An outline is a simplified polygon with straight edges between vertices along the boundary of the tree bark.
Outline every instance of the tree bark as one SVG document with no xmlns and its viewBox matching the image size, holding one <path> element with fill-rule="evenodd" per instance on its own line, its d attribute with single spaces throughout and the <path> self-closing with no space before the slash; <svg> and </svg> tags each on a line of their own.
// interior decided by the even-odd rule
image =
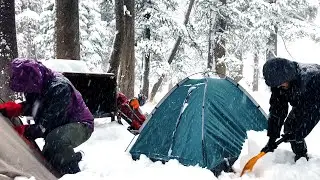
<svg viewBox="0 0 320 180">
<path fill-rule="evenodd" d="M 124 26 L 125 30 L 124 33 L 124 43 L 122 47 L 121 60 L 121 67 L 120 72 L 119 83 L 120 91 L 124 93 L 126 96 L 130 97 L 134 97 L 135 72 L 135 59 L 134 44 L 135 36 L 134 31 L 135 33 L 134 24 L 135 10 L 134 12 L 135 5 L 134 0 L 124 0 L 124 4 L 127 9 L 125 13 L 124 20 Z"/>
<path fill-rule="evenodd" d="M 150 53 L 149 48 L 148 46 L 147 51 L 145 55 L 144 64 L 143 80 L 143 84 L 142 91 L 141 93 L 148 98 L 149 96 L 149 82 L 150 64 Z M 145 30 L 145 38 L 149 41 L 150 41 L 151 35 L 151 31 L 149 27 L 146 27 Z M 144 16 L 147 22 L 148 20 L 149 22 L 150 15 L 151 17 L 150 13 L 148 13 Z"/>
<path fill-rule="evenodd" d="M 259 58 L 258 53 L 255 53 L 254 58 L 254 70 L 253 79 L 253 83 L 252 90 L 254 91 L 258 91 L 259 77 Z"/>
<path fill-rule="evenodd" d="M 15 4 L 13 0 L 1 0 L 0 3 L 0 12 L 1 16 L 0 21 L 0 98 L 6 101 L 14 98 L 13 93 L 10 89 L 8 84 L 9 76 L 9 70 L 8 66 L 10 61 L 15 58 L 18 57 L 17 42 L 16 36 L 15 13 Z"/>
<path fill-rule="evenodd" d="M 151 91 L 150 96 L 150 101 L 153 101 L 156 94 L 161 85 L 161 82 L 162 84 L 164 77 L 165 79 L 165 74 L 162 74 L 158 80 L 154 85 Z"/>
<path fill-rule="evenodd" d="M 56 37 L 57 35 L 56 42 L 56 55 L 58 59 L 63 59 L 80 60 L 80 53 L 79 30 L 79 5 L 78 0 L 56 0 L 56 5 L 57 9 L 56 14 Z"/>
<path fill-rule="evenodd" d="M 149 96 L 149 81 L 150 65 L 150 53 L 148 52 L 145 56 L 144 70 L 143 77 L 143 83 L 142 94 L 146 96 L 147 99 Z"/>
<path fill-rule="evenodd" d="M 121 60 L 122 44 L 123 46 L 124 36 L 124 31 L 123 8 L 124 4 L 123 0 L 115 0 L 115 4 L 116 24 L 116 34 L 113 46 L 113 50 L 110 58 L 109 63 L 110 64 L 108 72 L 110 73 L 114 73 L 118 78 L 118 71 Z"/>
<path fill-rule="evenodd" d="M 238 58 L 241 62 L 240 67 L 237 67 L 236 71 L 235 72 L 235 77 L 233 78 L 235 82 L 239 83 L 238 82 L 243 78 L 243 65 L 244 67 L 243 62 L 242 52 L 236 52 L 236 55 L 235 53 L 237 60 Z"/>
<path fill-rule="evenodd" d="M 274 26 L 274 31 L 272 31 L 270 32 L 270 36 L 267 43 L 266 57 L 266 61 L 267 60 L 271 59 L 277 56 L 277 38 L 278 28 L 275 24 Z M 269 0 L 269 3 L 272 4 L 272 3 L 276 3 L 276 0 Z"/>
<path fill-rule="evenodd" d="M 219 59 L 225 56 L 225 41 L 221 36 L 221 35 L 226 29 L 226 22 L 224 18 L 220 16 L 217 16 L 217 20 L 216 24 L 215 33 L 216 37 L 214 41 L 214 51 L 215 67 L 216 73 L 223 76 L 226 75 L 226 66 L 224 62 L 219 62 Z M 224 5 L 226 4 L 226 0 L 220 0 Z"/>
<path fill-rule="evenodd" d="M 278 30 L 277 26 L 274 26 L 274 31 L 272 31 L 269 38 L 267 43 L 266 60 L 272 59 L 273 58 L 277 56 L 277 34 Z"/>
<path fill-rule="evenodd" d="M 208 51 L 207 64 L 207 68 L 208 70 L 212 70 L 213 66 L 213 53 L 212 38 L 213 31 L 212 28 L 213 28 L 212 25 L 212 10 L 210 10 L 210 21 L 209 26 L 208 41 Z"/>
<path fill-rule="evenodd" d="M 180 44 L 182 40 L 182 38 L 183 37 L 179 36 L 175 44 L 173 49 L 172 50 L 168 60 L 169 65 L 171 64 L 175 56 Z M 187 12 L 185 16 L 184 25 L 188 25 L 187 24 L 189 21 L 189 19 L 193 5 L 195 1 L 196 0 L 190 0 L 190 1 Z"/>
<path fill-rule="evenodd" d="M 152 91 L 150 95 L 150 101 L 153 101 L 156 94 L 158 90 L 162 83 L 165 76 L 165 74 L 162 74 L 158 80 L 154 85 L 152 89 Z M 179 36 L 172 50 L 168 60 L 168 62 L 169 66 L 172 62 L 175 56 L 180 44 L 182 40 L 182 38 L 183 37 Z M 184 25 L 187 25 L 189 21 L 189 19 L 193 5 L 194 5 L 195 0 L 190 0 L 190 1 L 187 12 L 185 16 L 184 23 Z"/>
</svg>

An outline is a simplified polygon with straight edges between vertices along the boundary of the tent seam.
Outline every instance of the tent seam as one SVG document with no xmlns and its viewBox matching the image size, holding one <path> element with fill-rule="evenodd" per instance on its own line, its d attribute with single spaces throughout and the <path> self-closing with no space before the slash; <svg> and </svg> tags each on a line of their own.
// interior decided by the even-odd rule
<svg viewBox="0 0 320 180">
<path fill-rule="evenodd" d="M 204 133 L 205 129 L 204 128 L 204 116 L 205 106 L 204 101 L 205 103 L 205 98 L 207 90 L 207 88 L 208 80 L 206 76 L 205 80 L 205 84 L 203 97 L 202 108 L 202 148 L 203 158 L 203 162 L 205 162 L 205 166 L 207 166 L 208 162 L 207 164 L 206 158 L 206 154 L 204 144 L 205 146 Z"/>
</svg>

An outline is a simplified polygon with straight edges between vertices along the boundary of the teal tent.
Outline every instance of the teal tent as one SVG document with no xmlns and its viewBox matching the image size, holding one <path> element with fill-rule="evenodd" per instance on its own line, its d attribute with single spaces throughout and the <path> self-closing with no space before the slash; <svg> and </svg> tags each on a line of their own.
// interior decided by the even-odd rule
<svg viewBox="0 0 320 180">
<path fill-rule="evenodd" d="M 251 130 L 260 131 L 266 129 L 267 125 L 266 115 L 259 106 L 242 87 L 227 77 L 208 77 L 200 75 L 202 77 L 189 77 L 183 80 L 174 87 L 159 103 L 148 117 L 148 119 L 139 131 L 141 131 L 139 136 L 130 150 L 133 159 L 138 159 L 142 153 L 154 161 L 160 161 L 165 162 L 171 159 L 176 159 L 183 165 L 198 165 L 212 170 L 215 174 L 219 174 L 222 170 L 227 171 L 238 157 L 241 151 L 243 143 L 247 137 L 246 131 Z"/>
</svg>

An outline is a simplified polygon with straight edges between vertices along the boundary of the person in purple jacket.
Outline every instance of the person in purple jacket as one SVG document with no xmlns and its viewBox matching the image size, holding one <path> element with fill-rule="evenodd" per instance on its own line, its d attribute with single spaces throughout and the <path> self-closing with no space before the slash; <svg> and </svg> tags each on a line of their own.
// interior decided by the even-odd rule
<svg viewBox="0 0 320 180">
<path fill-rule="evenodd" d="M 24 93 L 26 101 L 18 104 L 11 102 L 7 102 L 0 105 L 0 108 L 8 118 L 21 115 L 26 116 L 33 116 L 35 124 L 31 125 L 21 126 L 20 130 L 26 138 L 33 140 L 37 138 L 44 138 L 45 144 L 42 151 L 44 156 L 47 160 L 61 175 L 68 174 L 73 174 L 80 171 L 78 163 L 82 158 L 81 152 L 75 152 L 74 148 L 88 140 L 92 133 L 94 128 L 94 118 L 82 98 L 81 94 L 75 88 L 69 80 L 61 74 L 54 72 L 46 67 L 41 63 L 35 60 L 17 58 L 12 61 L 10 65 L 10 87 L 13 91 Z"/>
</svg>

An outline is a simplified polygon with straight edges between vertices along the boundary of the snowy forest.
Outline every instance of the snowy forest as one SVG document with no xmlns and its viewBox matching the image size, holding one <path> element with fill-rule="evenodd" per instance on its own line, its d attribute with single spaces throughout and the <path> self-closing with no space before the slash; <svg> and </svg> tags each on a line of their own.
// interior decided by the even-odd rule
<svg viewBox="0 0 320 180">
<path fill-rule="evenodd" d="M 185 0 L 85 0 L 1 0 L 0 7 L 0 63 L 1 70 L 0 87 L 0 96 L 5 99 L 10 96 L 10 91 L 7 87 L 8 73 L 6 69 L 8 62 L 17 57 L 31 58 L 40 60 L 57 59 L 68 59 L 85 61 L 90 69 L 95 72 L 112 73 L 116 74 L 118 79 L 118 88 L 128 96 L 132 97 L 141 92 L 152 101 L 156 93 L 172 86 L 187 76 L 197 72 L 212 71 L 222 75 L 227 75 L 238 82 L 243 78 L 243 66 L 245 62 L 252 62 L 253 66 L 252 81 L 248 82 L 248 86 L 254 91 L 258 91 L 259 69 L 261 63 L 270 58 L 277 56 L 277 45 L 279 40 L 288 43 L 307 36 L 316 42 L 320 41 L 320 28 L 315 22 L 318 12 L 319 4 L 317 0 Z"/>
</svg>

